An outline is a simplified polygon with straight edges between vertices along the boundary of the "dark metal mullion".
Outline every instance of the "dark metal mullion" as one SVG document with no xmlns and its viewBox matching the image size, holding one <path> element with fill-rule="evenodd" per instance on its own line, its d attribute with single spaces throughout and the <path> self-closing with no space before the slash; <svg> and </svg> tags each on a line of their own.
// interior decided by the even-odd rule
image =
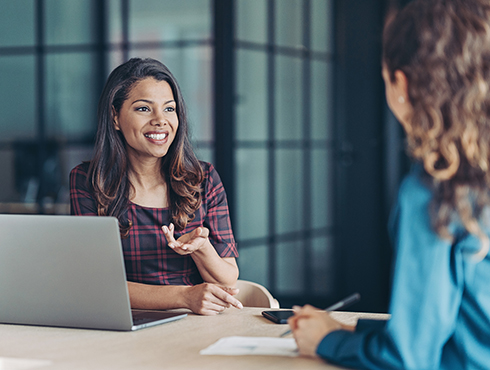
<svg viewBox="0 0 490 370">
<path fill-rule="evenodd" d="M 97 78 L 98 84 L 97 88 L 98 90 L 95 96 L 98 97 L 103 88 L 107 75 L 107 58 L 106 56 L 108 35 L 107 29 L 108 19 L 108 15 L 107 6 L 108 8 L 107 0 L 100 1 L 95 1 L 95 12 L 94 16 L 96 17 L 97 25 L 97 43 L 96 47 L 97 55 Z"/>
<path fill-rule="evenodd" d="M 277 242 L 287 242 L 304 240 L 304 229 L 299 231 L 291 232 L 280 234 L 275 235 Z M 267 243 L 268 237 L 257 237 L 259 238 L 243 239 L 238 241 L 241 248 L 256 246 L 260 246 Z M 333 227 L 322 227 L 324 228 L 309 229 L 308 231 L 311 235 L 311 237 L 320 237 L 331 236 L 335 231 Z"/>
<path fill-rule="evenodd" d="M 194 40 L 177 40 L 159 41 L 143 42 L 145 41 L 137 42 L 126 42 L 127 47 L 132 50 L 143 49 L 160 49 L 164 48 L 168 49 L 175 48 L 179 49 L 187 47 L 206 46 L 212 46 L 213 44 L 212 40 L 206 39 L 196 39 Z M 122 47 L 116 43 L 110 46 L 118 48 Z"/>
<path fill-rule="evenodd" d="M 341 205 L 340 198 L 343 194 L 342 189 L 342 184 L 340 180 L 342 174 L 338 162 L 340 139 L 343 134 L 342 127 L 338 122 L 343 122 L 344 118 L 340 107 L 343 102 L 341 91 L 343 88 L 338 75 L 341 70 L 339 63 L 338 42 L 339 32 L 341 20 L 337 18 L 338 0 L 331 0 L 331 18 L 329 19 L 332 23 L 330 29 L 327 27 L 325 38 L 326 41 L 330 40 L 332 44 L 330 53 L 333 55 L 331 75 L 327 74 L 326 84 L 331 84 L 332 102 L 332 111 L 329 116 L 331 124 L 331 136 L 333 140 L 332 158 L 330 162 L 326 161 L 326 169 L 331 186 L 332 192 L 328 199 L 333 200 L 329 205 L 334 220 L 332 227 L 334 231 L 331 239 L 332 257 L 332 261 L 328 262 L 330 267 L 333 272 L 333 280 L 331 284 L 336 287 L 333 291 L 334 298 L 339 297 L 340 271 L 342 267 L 340 263 L 341 259 L 341 247 L 338 221 L 341 215 L 340 211 Z M 328 19 L 328 14 L 324 16 Z"/>
<path fill-rule="evenodd" d="M 294 57 L 302 57 L 304 53 L 304 49 L 302 48 L 286 46 L 280 46 L 274 45 L 274 53 L 277 54 Z M 241 40 L 236 41 L 237 47 L 248 50 L 261 51 L 267 51 L 268 45 L 266 44 L 256 42 Z M 330 61 L 333 59 L 333 55 L 328 52 L 324 52 L 309 50 L 310 59 L 317 60 L 321 60 Z"/>
<path fill-rule="evenodd" d="M 312 207 L 311 206 L 312 198 L 309 186 L 312 182 L 311 139 L 311 85 L 310 81 L 311 73 L 311 69 L 309 56 L 310 44 L 310 0 L 304 0 L 303 5 L 303 44 L 305 48 L 302 61 L 302 96 L 303 100 L 302 105 L 302 114 L 305 139 L 303 149 L 303 211 L 303 226 L 305 238 L 303 242 L 304 246 L 304 262 L 303 260 L 304 275 L 303 288 L 307 295 L 311 295 L 313 282 L 312 259 L 313 255 L 312 246 L 312 237 L 310 229 L 312 219 L 311 214 Z"/>
<path fill-rule="evenodd" d="M 274 52 L 275 32 L 275 7 L 274 0 L 269 0 L 267 4 L 267 12 L 269 21 L 267 31 L 267 95 L 268 135 L 268 140 L 269 144 L 268 153 L 268 241 L 268 278 L 269 288 L 274 295 L 277 290 L 276 276 L 277 272 L 276 257 L 276 227 L 275 223 L 276 213 L 275 190 L 276 184 L 276 169 L 275 162 L 276 156 L 274 143 L 275 133 L 275 60 Z"/>
<path fill-rule="evenodd" d="M 45 69 L 46 59 L 45 50 L 45 40 L 44 27 L 45 23 L 44 16 L 45 15 L 44 8 L 45 4 L 44 0 L 37 0 L 35 4 L 35 15 L 36 23 L 35 27 L 36 49 L 35 57 L 36 69 L 35 73 L 36 75 L 36 102 L 37 124 L 36 128 L 37 152 L 37 173 L 39 181 L 38 188 L 37 201 L 40 213 L 44 213 L 43 199 L 44 197 L 43 192 L 45 180 L 44 171 L 44 165 L 47 156 L 45 107 L 46 102 Z"/>
<path fill-rule="evenodd" d="M 345 106 L 345 85 L 342 80 L 346 73 L 344 56 L 340 55 L 339 48 L 341 45 L 340 39 L 345 39 L 346 20 L 342 13 L 342 2 L 339 0 L 332 0 L 333 4 L 333 46 L 334 50 L 333 83 L 334 99 L 333 110 L 333 130 L 332 134 L 335 139 L 336 143 L 334 151 L 333 182 L 334 186 L 333 191 L 334 207 L 333 211 L 334 227 L 336 231 L 333 238 L 334 249 L 332 254 L 334 262 L 331 266 L 333 271 L 334 277 L 333 285 L 335 286 L 334 293 L 335 299 L 339 298 L 346 289 L 346 285 L 344 277 L 344 262 L 347 258 L 342 247 L 342 241 L 343 237 L 341 228 L 338 221 L 342 219 L 342 211 L 347 195 L 345 191 L 345 173 L 343 170 L 341 162 L 341 153 L 342 143 L 346 136 L 344 123 L 346 122 L 345 111 L 341 108 Z"/>
<path fill-rule="evenodd" d="M 69 45 L 65 44 L 61 45 L 43 45 L 44 54 L 45 53 L 53 54 L 58 53 L 71 53 L 90 52 L 95 51 L 99 48 L 99 43 L 95 44 L 79 44 Z M 24 47 L 10 47 L 0 48 L 0 55 L 32 55 L 36 54 L 38 47 L 36 46 L 28 46 Z M 96 3 L 99 5 L 101 3 Z"/>
<path fill-rule="evenodd" d="M 36 53 L 36 47 L 35 45 L 33 46 L 18 46 L 0 47 L 0 55 L 4 56 L 5 55 L 9 56 L 12 55 L 32 55 Z"/>
<path fill-rule="evenodd" d="M 311 149 L 323 149 L 332 150 L 334 147 L 334 143 L 329 141 L 321 140 L 316 140 L 307 142 L 305 141 L 297 141 L 289 140 L 287 141 L 279 141 L 274 143 L 274 147 L 277 149 L 294 149 L 303 148 L 307 146 Z M 256 141 L 252 140 L 248 141 L 243 140 L 235 142 L 235 148 L 257 149 L 261 149 L 268 148 L 271 144 L 267 141 Z"/>
<path fill-rule="evenodd" d="M 234 33 L 234 0 L 213 0 L 213 6 L 214 68 L 214 125 L 215 155 L 214 162 L 227 193 L 230 216 L 233 223 L 235 219 L 236 212 L 235 203 L 235 173 L 236 169 L 235 162 L 234 132 L 235 120 L 234 114 L 235 104 L 235 68 Z"/>
</svg>

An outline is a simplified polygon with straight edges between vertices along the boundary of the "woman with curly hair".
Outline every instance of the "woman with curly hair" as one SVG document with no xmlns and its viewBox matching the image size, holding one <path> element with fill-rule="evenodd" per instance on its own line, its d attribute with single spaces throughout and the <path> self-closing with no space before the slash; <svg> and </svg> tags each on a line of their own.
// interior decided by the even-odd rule
<svg viewBox="0 0 490 370">
<path fill-rule="evenodd" d="M 297 313 L 289 321 L 301 353 L 322 358 L 344 366 L 367 369 L 488 369 L 490 365 L 490 258 L 489 254 L 490 206 L 490 2 L 486 0 L 415 0 L 387 20 L 383 36 L 383 75 L 388 105 L 402 125 L 407 136 L 408 150 L 415 162 L 412 170 L 402 183 L 390 223 L 392 237 L 395 248 L 392 290 L 389 321 L 360 320 L 355 327 L 346 326 L 310 306 L 295 309 Z"/>
<path fill-rule="evenodd" d="M 156 60 L 133 58 L 115 69 L 109 76 L 100 98 L 98 110 L 98 128 L 93 159 L 74 168 L 70 175 L 71 214 L 76 215 L 113 216 L 119 220 L 130 299 L 132 308 L 159 309 L 188 308 L 196 313 L 208 315 L 216 314 L 231 306 L 242 308 L 241 303 L 233 296 L 238 292 L 234 287 L 239 274 L 235 259 L 238 255 L 229 217 L 226 195 L 218 174 L 212 165 L 196 159 L 188 138 L 188 126 L 184 102 L 177 82 L 166 66 Z"/>
</svg>

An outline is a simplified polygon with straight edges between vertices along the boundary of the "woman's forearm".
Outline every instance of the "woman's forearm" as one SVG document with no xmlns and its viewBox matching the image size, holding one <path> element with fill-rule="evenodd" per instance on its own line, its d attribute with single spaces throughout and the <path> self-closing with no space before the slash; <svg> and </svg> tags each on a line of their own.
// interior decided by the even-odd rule
<svg viewBox="0 0 490 370">
<path fill-rule="evenodd" d="M 153 285 L 131 282 L 127 282 L 131 306 L 132 308 L 143 309 L 163 309 L 188 308 L 184 298 L 185 296 L 185 290 L 189 288 L 188 286 L 168 285 Z"/>
<path fill-rule="evenodd" d="M 163 309 L 186 308 L 197 314 L 208 315 L 215 315 L 220 313 L 229 307 L 243 308 L 242 303 L 232 296 L 237 294 L 239 290 L 224 287 L 211 283 L 205 283 L 192 286 L 150 285 L 132 282 L 128 282 L 128 288 L 132 308 L 141 309 Z"/>
<path fill-rule="evenodd" d="M 204 281 L 223 285 L 227 287 L 234 287 L 238 278 L 239 273 L 235 258 L 233 257 L 224 258 L 220 257 L 211 243 L 207 240 L 204 247 L 192 253 L 191 255 Z"/>
</svg>

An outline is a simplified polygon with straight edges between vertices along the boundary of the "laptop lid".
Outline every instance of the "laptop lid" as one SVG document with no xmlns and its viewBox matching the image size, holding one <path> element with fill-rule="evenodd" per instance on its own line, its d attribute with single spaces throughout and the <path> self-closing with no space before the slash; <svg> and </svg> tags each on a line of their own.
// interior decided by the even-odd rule
<svg viewBox="0 0 490 370">
<path fill-rule="evenodd" d="M 145 316 L 145 312 L 138 313 L 144 317 L 140 325 L 134 325 L 131 312 L 117 219 L 113 217 L 24 215 L 0 215 L 0 323 L 38 325 L 115 330 L 133 330 L 174 320 L 185 317 L 187 314 L 153 311 Z"/>
</svg>

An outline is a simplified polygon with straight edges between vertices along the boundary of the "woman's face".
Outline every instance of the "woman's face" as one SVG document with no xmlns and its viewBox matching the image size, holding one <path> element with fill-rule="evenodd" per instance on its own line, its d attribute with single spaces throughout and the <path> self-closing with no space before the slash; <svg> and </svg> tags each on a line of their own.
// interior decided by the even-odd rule
<svg viewBox="0 0 490 370">
<path fill-rule="evenodd" d="M 127 98 L 124 102 L 119 112 L 115 112 L 114 122 L 116 130 L 122 131 L 127 144 L 128 155 L 134 158 L 143 159 L 148 158 L 159 159 L 165 156 L 176 135 L 179 123 L 176 108 L 176 103 L 170 85 L 165 81 L 160 81 L 150 77 L 142 80 L 134 84 Z"/>
</svg>

